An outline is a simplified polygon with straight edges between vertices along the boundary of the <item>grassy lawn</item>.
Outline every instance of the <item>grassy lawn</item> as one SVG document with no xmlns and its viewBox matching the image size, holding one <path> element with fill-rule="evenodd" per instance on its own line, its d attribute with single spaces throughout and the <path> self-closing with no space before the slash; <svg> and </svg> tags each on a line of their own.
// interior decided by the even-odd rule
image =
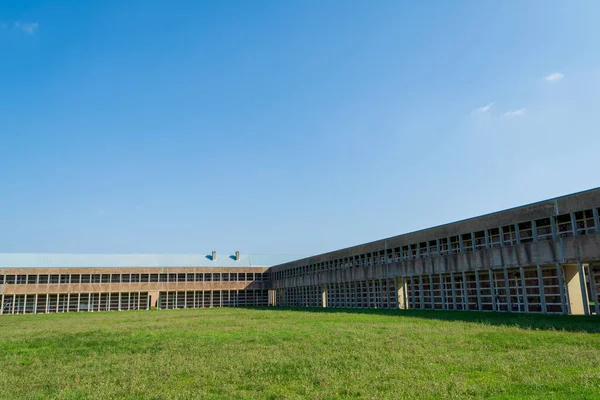
<svg viewBox="0 0 600 400">
<path fill-rule="evenodd" d="M 135 398 L 139 399 L 188 398 L 458 398 L 590 398 L 600 399 L 600 318 L 443 312 L 241 309 L 215 309 L 10 316 L 0 316 L 0 399 L 25 398 L 80 399 Z"/>
</svg>

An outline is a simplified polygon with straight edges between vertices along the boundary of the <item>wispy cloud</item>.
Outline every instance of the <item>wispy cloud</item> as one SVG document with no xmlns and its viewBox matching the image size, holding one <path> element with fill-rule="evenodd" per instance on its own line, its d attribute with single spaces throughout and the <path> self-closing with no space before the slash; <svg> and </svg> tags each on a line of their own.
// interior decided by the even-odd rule
<svg viewBox="0 0 600 400">
<path fill-rule="evenodd" d="M 508 111 L 504 113 L 504 116 L 511 117 L 516 117 L 525 115 L 526 110 L 524 108 L 521 109 Z"/>
<path fill-rule="evenodd" d="M 548 75 L 544 78 L 547 81 L 556 81 L 560 80 L 564 78 L 564 76 L 562 73 L 558 72 L 555 72 Z"/>
<path fill-rule="evenodd" d="M 484 113 L 489 111 L 492 107 L 494 103 L 491 103 L 485 106 L 480 107 L 473 111 L 473 113 Z"/>
<path fill-rule="evenodd" d="M 31 34 L 31 35 L 35 33 L 39 26 L 40 25 L 36 22 L 27 22 L 16 21 L 13 25 L 15 29 L 18 29 L 23 31 L 26 33 Z"/>
</svg>

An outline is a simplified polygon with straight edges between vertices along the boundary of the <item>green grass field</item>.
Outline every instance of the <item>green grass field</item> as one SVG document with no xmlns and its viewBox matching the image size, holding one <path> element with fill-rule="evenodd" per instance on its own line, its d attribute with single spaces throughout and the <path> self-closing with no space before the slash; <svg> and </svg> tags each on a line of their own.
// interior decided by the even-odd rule
<svg viewBox="0 0 600 400">
<path fill-rule="evenodd" d="M 432 312 L 252 309 L 215 309 L 10 316 L 0 316 L 0 399 L 23 398 L 81 399 L 134 398 L 138 399 L 189 398 L 424 398 L 562 398 L 600 398 L 600 318 L 588 317 L 536 316 L 455 312 Z"/>
</svg>

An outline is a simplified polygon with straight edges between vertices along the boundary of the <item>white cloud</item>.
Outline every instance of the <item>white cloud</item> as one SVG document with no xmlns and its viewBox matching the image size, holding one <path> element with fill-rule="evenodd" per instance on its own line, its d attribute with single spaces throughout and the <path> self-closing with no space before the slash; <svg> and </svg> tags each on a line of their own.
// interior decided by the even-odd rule
<svg viewBox="0 0 600 400">
<path fill-rule="evenodd" d="M 474 113 L 484 113 L 489 111 L 492 107 L 494 103 L 491 103 L 487 105 L 479 108 L 475 110 L 474 109 Z"/>
<path fill-rule="evenodd" d="M 560 80 L 564 78 L 564 76 L 562 73 L 558 72 L 555 72 L 548 75 L 544 78 L 547 81 L 556 81 Z"/>
<path fill-rule="evenodd" d="M 522 109 L 508 111 L 504 113 L 504 116 L 511 117 L 523 116 L 524 115 L 526 110 L 524 108 Z"/>
<path fill-rule="evenodd" d="M 17 21 L 15 22 L 14 23 L 14 27 L 23 31 L 29 34 L 34 34 L 37 29 L 38 29 L 39 25 L 37 22 L 30 22 L 32 23 L 26 22 Z"/>
</svg>

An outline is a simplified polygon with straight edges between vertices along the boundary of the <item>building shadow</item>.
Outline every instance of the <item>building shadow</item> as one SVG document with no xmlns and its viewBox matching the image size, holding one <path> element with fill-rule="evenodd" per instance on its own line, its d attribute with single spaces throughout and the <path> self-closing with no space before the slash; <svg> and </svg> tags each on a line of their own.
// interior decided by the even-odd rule
<svg viewBox="0 0 600 400">
<path fill-rule="evenodd" d="M 513 327 L 530 330 L 561 331 L 595 333 L 600 333 L 600 316 L 585 316 L 541 314 L 528 314 L 493 312 L 461 311 L 429 310 L 370 309 L 328 308 L 273 307 L 247 307 L 258 310 L 266 310 L 274 312 L 283 311 L 290 311 L 307 313 L 356 314 L 379 315 L 393 317 L 402 317 L 446 321 L 456 321 L 487 325 Z"/>
</svg>

